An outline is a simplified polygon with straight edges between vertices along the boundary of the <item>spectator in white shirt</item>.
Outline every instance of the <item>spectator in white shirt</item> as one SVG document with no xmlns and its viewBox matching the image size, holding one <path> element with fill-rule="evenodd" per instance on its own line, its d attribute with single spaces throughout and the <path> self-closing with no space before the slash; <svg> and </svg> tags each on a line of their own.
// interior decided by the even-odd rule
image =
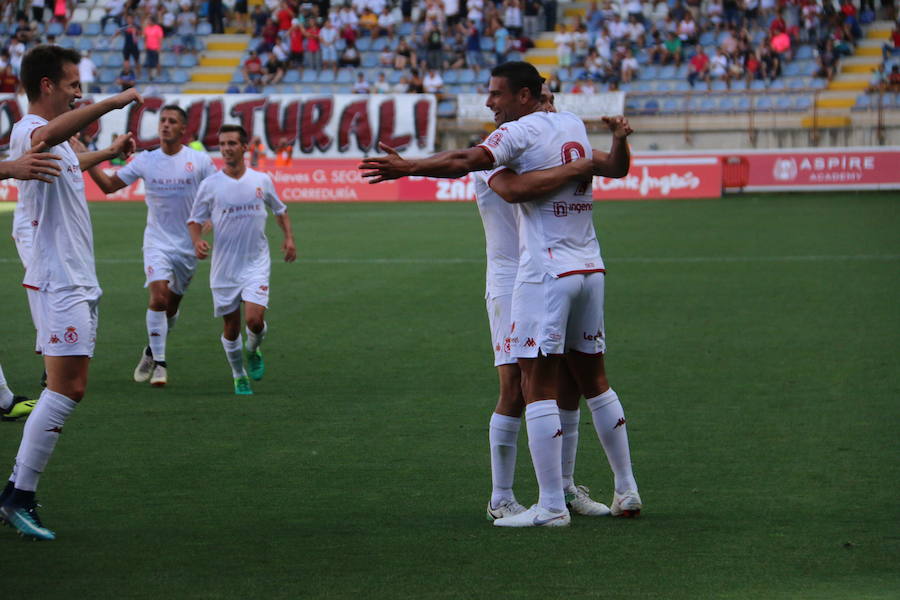
<svg viewBox="0 0 900 600">
<path fill-rule="evenodd" d="M 435 69 L 429 69 L 426 74 L 423 80 L 423 86 L 426 93 L 432 93 L 437 94 L 442 92 L 444 82 L 439 72 Z"/>
<path fill-rule="evenodd" d="M 365 76 L 363 72 L 358 72 L 357 79 L 352 88 L 352 92 L 356 94 L 370 94 L 370 84 L 365 80 Z"/>
<path fill-rule="evenodd" d="M 90 57 L 92 51 L 86 50 L 82 55 L 79 65 L 78 64 L 80 80 L 83 90 L 89 93 L 97 93 L 101 90 L 95 84 L 97 77 L 97 67 Z"/>
</svg>

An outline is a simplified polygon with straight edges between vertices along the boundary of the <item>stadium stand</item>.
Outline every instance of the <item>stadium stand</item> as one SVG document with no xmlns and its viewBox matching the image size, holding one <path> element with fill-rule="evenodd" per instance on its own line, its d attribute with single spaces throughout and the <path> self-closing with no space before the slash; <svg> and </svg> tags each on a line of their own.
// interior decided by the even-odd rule
<svg viewBox="0 0 900 600">
<path fill-rule="evenodd" d="M 453 1 L 354 0 L 345 4 L 303 3 L 293 0 L 251 0 L 249 16 L 229 15 L 228 23 L 216 23 L 204 1 L 171 0 L 137 5 L 135 36 L 143 63 L 145 56 L 141 25 L 154 16 L 165 30 L 158 76 L 151 80 L 146 69 L 136 64 L 134 82 L 161 92 L 224 94 L 252 90 L 268 93 L 338 93 L 352 91 L 359 71 L 372 92 L 422 92 L 427 67 L 436 67 L 444 83 L 439 92 L 439 115 L 453 117 L 456 93 L 485 92 L 489 69 L 500 61 L 522 59 L 535 63 L 557 92 L 588 93 L 618 89 L 627 93 L 626 113 L 637 115 L 763 111 L 812 112 L 848 120 L 851 111 L 896 109 L 896 90 L 890 83 L 892 68 L 900 62 L 900 33 L 894 21 L 877 21 L 870 2 L 797 0 L 760 2 L 753 10 L 737 9 L 723 1 L 635 0 L 595 3 L 536 0 L 472 0 L 462 5 Z M 121 87 L 126 31 L 124 4 L 117 0 L 88 0 L 74 4 L 63 18 L 47 13 L 42 23 L 29 22 L 30 11 L 17 12 L 17 3 L 5 2 L 0 31 L 14 74 L 24 50 L 42 40 L 91 52 L 97 71 L 96 90 L 114 92 Z"/>
</svg>

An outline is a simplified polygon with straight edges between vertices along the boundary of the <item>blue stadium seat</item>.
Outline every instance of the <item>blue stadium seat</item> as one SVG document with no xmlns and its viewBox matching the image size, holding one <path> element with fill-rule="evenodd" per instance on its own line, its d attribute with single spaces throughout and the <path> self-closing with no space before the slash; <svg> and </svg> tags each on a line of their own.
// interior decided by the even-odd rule
<svg viewBox="0 0 900 600">
<path fill-rule="evenodd" d="M 387 78 L 388 82 L 392 85 L 397 84 L 403 76 L 403 72 L 395 69 L 393 69 L 388 73 Z"/>
<path fill-rule="evenodd" d="M 735 110 L 736 103 L 734 99 L 730 96 L 724 96 L 719 99 L 718 104 L 718 110 L 725 112 L 731 112 Z"/>
<path fill-rule="evenodd" d="M 285 74 L 282 81 L 287 84 L 293 84 L 301 82 L 301 77 L 299 72 L 295 69 L 291 67 Z"/>
<path fill-rule="evenodd" d="M 118 75 L 119 71 L 116 69 L 109 68 L 99 69 L 98 75 L 100 83 L 109 83 L 114 82 Z"/>
<path fill-rule="evenodd" d="M 353 93 L 353 86 L 349 85 L 340 85 L 332 88 L 334 93 L 341 94 L 349 94 Z"/>
<path fill-rule="evenodd" d="M 702 112 L 714 112 L 717 108 L 717 100 L 713 97 L 706 97 L 701 99 L 699 105 L 697 109 Z"/>
<path fill-rule="evenodd" d="M 811 45 L 802 45 L 797 48 L 794 58 L 796 60 L 808 60 L 814 58 L 814 53 L 813 49 Z"/>
<path fill-rule="evenodd" d="M 178 84 L 182 84 L 186 83 L 190 80 L 190 76 L 188 71 L 183 69 L 175 69 L 171 71 L 171 78 L 172 82 Z"/>
<path fill-rule="evenodd" d="M 107 67 L 121 68 L 123 64 L 124 60 L 122 54 L 118 52 L 111 52 L 113 53 L 108 53 L 106 58 L 105 63 Z"/>
<path fill-rule="evenodd" d="M 812 98 L 807 95 L 802 95 L 797 97 L 794 105 L 797 110 L 805 111 L 812 107 Z"/>
<path fill-rule="evenodd" d="M 628 92 L 632 91 L 632 84 L 630 83 L 621 83 L 619 86 L 619 90 L 624 92 Z"/>
<path fill-rule="evenodd" d="M 627 114 L 632 114 L 637 112 L 641 110 L 641 103 L 639 99 L 633 96 L 626 96 L 625 105 L 625 110 Z"/>
<path fill-rule="evenodd" d="M 93 40 L 86 37 L 82 37 L 77 40 L 76 45 L 77 49 L 83 52 L 87 50 L 92 50 L 95 44 Z"/>
<path fill-rule="evenodd" d="M 305 69 L 302 75 L 301 79 L 301 83 L 308 84 L 312 84 L 317 82 L 318 78 L 318 74 L 315 70 L 311 69 Z"/>
<path fill-rule="evenodd" d="M 711 91 L 723 91 L 727 90 L 727 85 L 725 81 L 717 79 L 712 81 L 711 86 Z"/>
<path fill-rule="evenodd" d="M 801 89 L 805 87 L 805 77 L 792 77 L 790 78 L 786 78 L 786 85 L 788 89 Z"/>
<path fill-rule="evenodd" d="M 678 67 L 676 71 L 675 78 L 680 79 L 686 79 L 689 72 L 688 64 L 683 64 Z"/>
<path fill-rule="evenodd" d="M 761 79 L 754 79 L 751 83 L 750 89 L 758 91 L 765 90 L 766 88 L 766 82 Z"/>
<path fill-rule="evenodd" d="M 665 92 L 672 91 L 676 87 L 678 82 L 672 81 L 671 80 L 667 81 L 655 81 L 655 91 L 661 92 Z"/>
<path fill-rule="evenodd" d="M 64 48 L 70 49 L 74 49 L 76 45 L 76 40 L 71 37 L 64 37 L 56 42 L 58 45 Z"/>
<path fill-rule="evenodd" d="M 676 78 L 676 68 L 672 65 L 668 65 L 661 68 L 658 73 L 657 77 L 660 79 L 672 79 Z"/>
<path fill-rule="evenodd" d="M 51 35 L 57 37 L 61 36 L 64 31 L 63 25 L 60 23 L 55 21 L 48 24 L 46 31 L 46 35 Z"/>
<path fill-rule="evenodd" d="M 668 98 L 663 101 L 662 108 L 663 112 L 673 113 L 682 111 L 682 103 L 681 99 Z"/>
<path fill-rule="evenodd" d="M 645 113 L 652 114 L 659 112 L 660 107 L 658 99 L 652 98 L 645 102 L 643 106 L 643 110 Z"/>
<path fill-rule="evenodd" d="M 652 64 L 647 65 L 642 67 L 640 71 L 640 75 L 642 79 L 651 80 L 657 78 L 658 70 L 659 70 L 657 66 Z"/>
<path fill-rule="evenodd" d="M 397 29 L 398 36 L 405 37 L 411 35 L 413 31 L 413 24 L 410 22 L 402 22 Z"/>
<path fill-rule="evenodd" d="M 102 30 L 102 35 L 108 37 L 112 37 L 116 32 L 118 28 L 116 24 L 112 21 L 108 21 L 105 26 Z"/>
<path fill-rule="evenodd" d="M 178 60 L 177 55 L 170 53 L 162 53 L 160 60 L 160 65 L 164 68 L 172 68 L 177 66 Z"/>
<path fill-rule="evenodd" d="M 279 86 L 275 85 L 267 85 L 263 87 L 262 93 L 266 95 L 271 95 L 278 94 L 282 92 L 282 90 Z"/>
<path fill-rule="evenodd" d="M 480 38 L 480 42 L 481 50 L 485 52 L 492 52 L 494 49 L 494 42 L 493 38 L 484 36 Z"/>
<path fill-rule="evenodd" d="M 755 105 L 756 110 L 772 110 L 773 106 L 771 98 L 768 96 L 757 97 Z"/>
<path fill-rule="evenodd" d="M 446 84 L 450 85 L 455 84 L 458 80 L 458 73 L 455 69 L 451 69 L 446 71 L 443 75 L 443 79 Z"/>
<path fill-rule="evenodd" d="M 738 99 L 736 104 L 736 108 L 741 111 L 749 111 L 751 103 L 750 102 L 750 98 L 742 94 Z"/>
<path fill-rule="evenodd" d="M 206 36 L 212 34 L 212 25 L 207 21 L 200 21 L 197 25 L 197 30 L 196 34 L 199 36 Z"/>
<path fill-rule="evenodd" d="M 361 37 L 356 40 L 356 46 L 358 50 L 362 53 L 369 51 L 371 48 L 371 39 L 367 37 Z"/>
<path fill-rule="evenodd" d="M 384 48 L 388 46 L 389 41 L 386 37 L 380 37 L 372 41 L 372 45 L 371 50 L 374 52 L 381 52 Z"/>
<path fill-rule="evenodd" d="M 348 84 L 353 82 L 355 78 L 354 73 L 351 69 L 344 68 L 339 70 L 336 79 L 336 83 L 341 84 Z"/>
<path fill-rule="evenodd" d="M 83 26 L 79 23 L 73 23 L 75 22 L 69 24 L 66 30 L 66 35 L 71 36 L 77 36 L 81 35 L 83 31 Z"/>
<path fill-rule="evenodd" d="M 324 70 L 319 73 L 318 79 L 318 83 L 323 84 L 329 84 L 335 82 L 335 76 L 334 71 L 330 70 Z"/>
<path fill-rule="evenodd" d="M 570 82 L 575 80 L 577 75 L 574 69 L 565 68 L 561 68 L 556 72 L 561 82 Z"/>
<path fill-rule="evenodd" d="M 474 84 L 476 81 L 476 76 L 474 70 L 470 68 L 460 70 L 458 82 L 462 84 Z"/>
<path fill-rule="evenodd" d="M 699 36 L 698 41 L 699 44 L 704 47 L 712 45 L 716 43 L 716 37 L 715 32 L 711 31 L 705 31 Z"/>
<path fill-rule="evenodd" d="M 182 54 L 178 59 L 178 66 L 182 68 L 188 68 L 188 69 L 196 67 L 198 63 L 197 57 L 193 54 Z"/>
<path fill-rule="evenodd" d="M 679 80 L 681 81 L 676 81 L 674 87 L 674 91 L 685 92 L 691 91 L 693 89 L 690 85 L 686 80 Z M 661 85 L 663 84 L 658 84 Z"/>
<path fill-rule="evenodd" d="M 632 90 L 636 92 L 650 92 L 654 91 L 654 86 L 653 82 L 641 80 L 636 82 L 632 86 Z"/>
<path fill-rule="evenodd" d="M 437 117 L 450 118 L 456 116 L 456 105 L 455 101 L 449 100 L 442 100 L 438 103 L 437 110 Z"/>
<path fill-rule="evenodd" d="M 746 81 L 743 79 L 738 79 L 731 82 L 731 89 L 734 91 L 742 91 L 746 90 Z"/>
<path fill-rule="evenodd" d="M 371 52 L 362 53 L 361 62 L 361 66 L 365 68 L 371 68 L 379 66 L 378 54 Z"/>
<path fill-rule="evenodd" d="M 780 111 L 785 111 L 793 109 L 793 100 L 791 96 L 785 95 L 778 95 L 775 101 L 775 108 Z"/>
<path fill-rule="evenodd" d="M 779 78 L 772 81 L 769 86 L 769 89 L 776 90 L 782 90 L 786 88 L 784 80 Z"/>
</svg>

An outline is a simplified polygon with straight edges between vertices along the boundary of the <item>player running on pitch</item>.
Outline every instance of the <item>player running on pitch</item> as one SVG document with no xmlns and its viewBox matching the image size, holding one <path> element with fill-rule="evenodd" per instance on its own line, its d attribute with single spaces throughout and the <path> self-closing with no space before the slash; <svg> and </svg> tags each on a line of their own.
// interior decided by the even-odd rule
<svg viewBox="0 0 900 600">
<path fill-rule="evenodd" d="M 133 375 L 135 382 L 147 382 L 158 387 L 168 383 L 166 355 L 167 338 L 178 318 L 179 306 L 195 272 L 197 261 L 187 223 L 200 182 L 217 171 L 208 154 L 187 147 L 182 141 L 187 123 L 187 113 L 177 105 L 165 105 L 160 112 L 158 130 L 161 145 L 157 150 L 137 154 L 133 160 L 115 174 L 108 175 L 98 165 L 88 172 L 105 194 L 114 193 L 143 177 L 148 211 L 143 241 L 144 268 L 149 295 L 146 323 L 148 341 Z"/>
<path fill-rule="evenodd" d="M 0 495 L 0 516 L 25 536 L 52 541 L 56 535 L 40 523 L 35 496 L 38 481 L 50 458 L 66 421 L 85 394 L 90 360 L 94 351 L 101 291 L 97 279 L 94 261 L 92 227 L 84 191 L 83 171 L 101 162 L 133 151 L 134 142 L 130 134 L 119 136 L 108 149 L 75 155 L 67 140 L 106 113 L 143 100 L 133 89 L 75 109 L 75 102 L 82 97 L 78 65 L 81 58 L 78 52 L 51 45 L 40 45 L 30 49 L 23 59 L 21 70 L 22 82 L 29 101 L 29 112 L 14 125 L 11 135 L 11 156 L 18 157 L 43 142 L 60 160 L 61 175 L 50 183 L 31 181 L 20 183 L 20 194 L 31 217 L 33 243 L 23 285 L 36 294 L 32 308 L 39 313 L 35 319 L 47 373 L 47 384 L 25 426 L 14 469 L 8 484 Z"/>
<path fill-rule="evenodd" d="M 563 489 L 561 460 L 562 430 L 558 403 L 563 354 L 590 407 L 595 427 L 614 474 L 615 490 L 610 508 L 614 516 L 638 515 L 642 507 L 632 470 L 624 415 L 619 399 L 609 385 L 604 366 L 605 339 L 603 318 L 604 268 L 592 221 L 592 201 L 587 184 L 575 181 L 548 197 L 535 197 L 519 205 L 520 260 L 512 303 L 512 320 L 516 329 L 510 345 L 523 374 L 529 446 L 540 490 L 539 502 L 527 511 L 494 521 L 494 525 L 512 527 L 563 526 L 571 523 Z M 492 69 L 487 102 L 499 127 L 484 143 L 472 149 L 443 152 L 421 160 L 405 160 L 388 148 L 390 156 L 365 158 L 359 167 L 373 183 L 411 175 L 458 177 L 472 171 L 505 166 L 519 173 L 549 168 L 592 154 L 584 124 L 572 113 L 547 113 L 540 109 L 541 76 L 531 64 L 511 61 Z M 630 131 L 619 122 L 614 132 L 613 155 Z"/>
<path fill-rule="evenodd" d="M 253 394 L 243 360 L 241 332 L 241 305 L 243 301 L 246 326 L 246 350 L 250 377 L 257 381 L 263 377 L 265 366 L 259 347 L 267 332 L 265 313 L 268 304 L 271 261 L 268 243 L 265 233 L 266 207 L 272 211 L 284 235 L 282 249 L 286 263 L 296 260 L 296 250 L 287 209 L 278 197 L 270 177 L 266 174 L 247 167 L 243 159 L 249 143 L 247 132 L 239 125 L 224 125 L 219 132 L 220 151 L 225 164 L 224 168 L 202 182 L 190 217 L 187 222 L 197 258 L 204 259 L 209 255 L 210 245 L 201 238 L 202 224 L 212 218 L 214 239 L 210 280 L 215 316 L 223 316 L 224 329 L 221 341 L 233 374 L 235 394 Z"/>
</svg>

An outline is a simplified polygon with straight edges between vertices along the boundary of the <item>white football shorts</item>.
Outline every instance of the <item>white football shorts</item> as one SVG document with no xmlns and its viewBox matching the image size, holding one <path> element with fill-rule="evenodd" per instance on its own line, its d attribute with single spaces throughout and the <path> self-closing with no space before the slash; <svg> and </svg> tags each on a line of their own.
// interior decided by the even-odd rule
<svg viewBox="0 0 900 600">
<path fill-rule="evenodd" d="M 170 291 L 180 296 L 184 295 L 195 273 L 198 259 L 192 255 L 188 255 L 177 252 L 169 252 L 155 248 L 144 248 L 143 252 L 144 258 L 144 271 L 146 276 L 145 287 L 154 281 L 168 281 Z"/>
<path fill-rule="evenodd" d="M 37 315 L 32 317 L 38 325 L 37 343 L 45 356 L 93 356 L 96 340 L 99 312 L 99 301 L 103 291 L 98 287 L 68 287 L 50 291 L 28 290 L 34 293 Z"/>
<path fill-rule="evenodd" d="M 269 278 L 250 279 L 246 284 L 240 286 L 222 287 L 211 288 L 214 308 L 214 316 L 218 317 L 232 313 L 239 308 L 242 301 L 255 303 L 267 308 L 269 295 Z"/>
<path fill-rule="evenodd" d="M 603 312 L 605 275 L 602 271 L 588 274 L 575 274 L 559 278 L 546 275 L 541 283 L 518 283 L 513 293 L 511 333 L 511 355 L 515 358 L 536 358 L 540 350 L 545 355 L 562 354 L 569 350 L 590 354 L 604 353 L 606 349 Z"/>
<path fill-rule="evenodd" d="M 494 355 L 494 366 L 498 366 L 517 363 L 516 359 L 511 356 L 511 345 L 510 330 L 512 295 L 506 294 L 501 296 L 493 297 L 487 296 L 486 303 Z"/>
</svg>

